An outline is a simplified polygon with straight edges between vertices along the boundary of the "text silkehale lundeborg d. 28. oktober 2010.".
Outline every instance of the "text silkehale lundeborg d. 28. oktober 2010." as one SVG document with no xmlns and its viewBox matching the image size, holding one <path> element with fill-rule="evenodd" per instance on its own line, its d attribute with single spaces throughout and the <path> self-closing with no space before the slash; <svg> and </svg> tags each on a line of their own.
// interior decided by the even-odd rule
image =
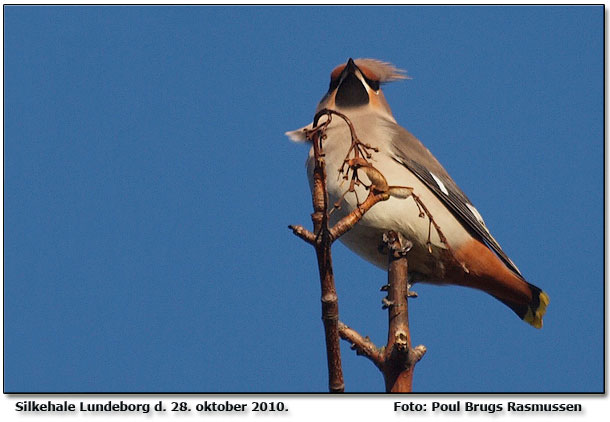
<svg viewBox="0 0 610 422">
<path fill-rule="evenodd" d="M 66 401 L 56 402 L 52 401 L 38 402 L 34 400 L 20 401 L 15 403 L 15 411 L 20 412 L 122 412 L 140 413 L 159 412 L 189 412 L 193 411 L 198 412 L 287 412 L 288 408 L 283 401 L 264 401 L 240 402 L 227 400 L 219 402 L 206 400 L 202 402 L 196 401 L 191 402 L 183 401 L 175 401 L 167 402 L 160 400 L 154 403 L 147 403 L 126 401 L 86 402 L 82 401 L 77 403 Z"/>
</svg>

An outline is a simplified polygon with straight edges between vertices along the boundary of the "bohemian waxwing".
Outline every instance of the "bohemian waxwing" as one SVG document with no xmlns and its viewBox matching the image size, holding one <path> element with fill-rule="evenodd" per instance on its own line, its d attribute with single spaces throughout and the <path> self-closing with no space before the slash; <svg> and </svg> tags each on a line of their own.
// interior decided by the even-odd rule
<svg viewBox="0 0 610 422">
<path fill-rule="evenodd" d="M 480 214 L 438 161 L 420 141 L 397 123 L 380 87 L 383 83 L 406 78 L 403 71 L 388 63 L 373 59 L 354 59 L 332 70 L 329 89 L 318 105 L 316 112 L 326 108 L 343 113 L 350 119 L 360 140 L 380 149 L 368 160 L 386 178 L 388 185 L 410 187 L 421 200 L 446 239 L 444 244 L 427 215 L 423 214 L 413 198 L 392 197 L 373 206 L 353 228 L 340 238 L 347 247 L 368 261 L 382 268 L 387 269 L 387 255 L 379 249 L 383 233 L 393 229 L 412 242 L 413 246 L 408 255 L 410 282 L 422 282 L 459 285 L 479 289 L 493 296 L 508 306 L 522 319 L 537 328 L 542 328 L 542 319 L 549 301 L 547 294 L 537 287 L 528 283 L 489 232 Z M 339 200 L 347 191 L 349 184 L 339 172 L 351 144 L 350 131 L 345 121 L 334 115 L 323 140 L 324 156 L 327 168 L 327 188 L 331 204 Z M 356 194 L 351 193 L 344 196 L 339 207 L 331 213 L 331 225 L 347 214 L 357 206 Z M 312 128 L 312 124 L 286 134 L 294 141 L 306 141 L 305 131 Z M 306 164 L 311 186 L 314 164 L 312 147 Z M 356 186 L 356 193 L 361 202 L 369 194 L 364 186 Z M 363 171 L 358 174 L 365 185 L 371 184 Z M 323 115 L 321 122 L 328 118 Z"/>
</svg>

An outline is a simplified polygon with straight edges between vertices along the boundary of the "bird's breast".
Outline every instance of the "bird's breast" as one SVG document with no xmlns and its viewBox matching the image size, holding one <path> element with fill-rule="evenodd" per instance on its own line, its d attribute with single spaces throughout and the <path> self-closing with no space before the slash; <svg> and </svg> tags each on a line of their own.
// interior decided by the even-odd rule
<svg viewBox="0 0 610 422">
<path fill-rule="evenodd" d="M 363 142 L 379 149 L 379 152 L 373 152 L 368 160 L 385 178 L 390 186 L 400 186 L 413 188 L 413 192 L 420 200 L 427 211 L 412 196 L 404 199 L 392 197 L 372 207 L 355 226 L 339 239 L 350 249 L 365 259 L 381 268 L 387 268 L 387 256 L 380 247 L 383 233 L 392 230 L 398 231 L 414 244 L 409 256 L 409 264 L 410 272 L 419 273 L 421 281 L 440 282 L 444 277 L 444 270 L 440 256 L 447 253 L 448 246 L 440 239 L 445 238 L 450 247 L 456 247 L 468 240 L 469 234 L 452 214 L 433 193 L 410 171 L 392 158 L 390 146 L 394 135 L 388 124 L 364 124 L 355 124 L 357 137 Z M 326 133 L 326 137 L 323 141 L 323 148 L 327 177 L 327 189 L 331 206 L 338 205 L 332 210 L 330 222 L 334 224 L 347 215 L 366 199 L 369 192 L 367 188 L 371 183 L 364 171 L 358 169 L 358 179 L 363 183 L 355 187 L 355 192 L 349 192 L 352 170 L 348 170 L 343 164 L 346 159 L 353 158 L 353 152 L 349 153 L 352 140 L 349 127 L 335 116 Z M 312 149 L 307 162 L 308 173 L 311 186 L 314 163 Z M 436 227 L 442 232 L 442 237 Z"/>
</svg>

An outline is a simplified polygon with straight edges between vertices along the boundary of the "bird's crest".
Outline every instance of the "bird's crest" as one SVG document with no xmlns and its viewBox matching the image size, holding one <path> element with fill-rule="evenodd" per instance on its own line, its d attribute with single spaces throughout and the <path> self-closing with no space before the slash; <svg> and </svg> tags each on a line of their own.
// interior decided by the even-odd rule
<svg viewBox="0 0 610 422">
<path fill-rule="evenodd" d="M 405 79 L 410 79 L 410 77 L 406 75 L 406 71 L 398 68 L 392 64 L 375 59 L 367 58 L 360 58 L 355 60 L 354 59 L 355 64 L 365 73 L 369 72 L 373 74 L 380 83 L 385 83 Z"/>
</svg>

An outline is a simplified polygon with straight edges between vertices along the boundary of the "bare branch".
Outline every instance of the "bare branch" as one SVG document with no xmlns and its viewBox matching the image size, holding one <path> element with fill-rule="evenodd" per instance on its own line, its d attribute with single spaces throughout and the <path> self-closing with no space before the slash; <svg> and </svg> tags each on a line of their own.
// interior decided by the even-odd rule
<svg viewBox="0 0 610 422">
<path fill-rule="evenodd" d="M 363 337 L 357 332 L 341 322 L 339 322 L 338 329 L 341 338 L 351 343 L 351 348 L 356 351 L 358 355 L 364 356 L 371 360 L 380 370 L 383 366 L 384 361 L 383 350 L 376 347 L 374 343 L 368 337 Z"/>
<path fill-rule="evenodd" d="M 314 246 L 316 242 L 316 238 L 315 234 L 306 229 L 302 226 L 298 225 L 289 225 L 288 228 L 290 228 L 293 232 L 296 235 L 308 243 Z"/>
<path fill-rule="evenodd" d="M 384 355 L 384 375 L 387 392 L 411 392 L 414 365 L 410 359 L 411 349 L 411 342 L 408 317 L 408 274 L 407 253 L 412 246 L 408 241 L 401 242 L 399 235 L 393 231 L 384 234 L 384 241 L 388 247 L 389 262 L 388 267 L 388 315 L 389 319 L 388 340 Z"/>
<path fill-rule="evenodd" d="M 322 150 L 321 139 L 324 135 L 321 131 L 312 133 L 312 141 L 314 148 L 315 167 L 313 176 L 314 180 L 312 198 L 314 210 L 312 218 L 316 235 L 315 247 L 321 285 L 322 318 L 324 326 L 327 351 L 327 359 L 329 375 L 329 391 L 334 392 L 344 392 L 344 382 L 341 361 L 338 329 L 337 327 L 339 315 L 338 301 L 332 268 L 331 245 L 333 241 L 328 229 L 328 196 L 326 188 L 326 173 Z M 318 121 L 313 121 L 315 126 Z"/>
<path fill-rule="evenodd" d="M 420 217 L 424 217 L 424 213 L 428 217 L 429 221 L 428 242 L 427 240 L 429 251 L 431 247 L 431 234 L 430 225 L 433 225 L 438 235 L 440 240 L 446 247 L 450 252 L 452 256 L 455 256 L 447 240 L 440 227 L 436 222 L 434 218 L 428 209 L 418 195 L 411 193 L 411 195 L 415 201 L 417 205 L 420 210 Z"/>
<path fill-rule="evenodd" d="M 387 192 L 382 192 L 375 195 L 372 190 L 363 204 L 353 210 L 346 216 L 337 222 L 330 230 L 330 235 L 333 240 L 337 239 L 352 228 L 363 216 L 371 207 L 381 201 L 387 200 L 390 196 Z"/>
</svg>

